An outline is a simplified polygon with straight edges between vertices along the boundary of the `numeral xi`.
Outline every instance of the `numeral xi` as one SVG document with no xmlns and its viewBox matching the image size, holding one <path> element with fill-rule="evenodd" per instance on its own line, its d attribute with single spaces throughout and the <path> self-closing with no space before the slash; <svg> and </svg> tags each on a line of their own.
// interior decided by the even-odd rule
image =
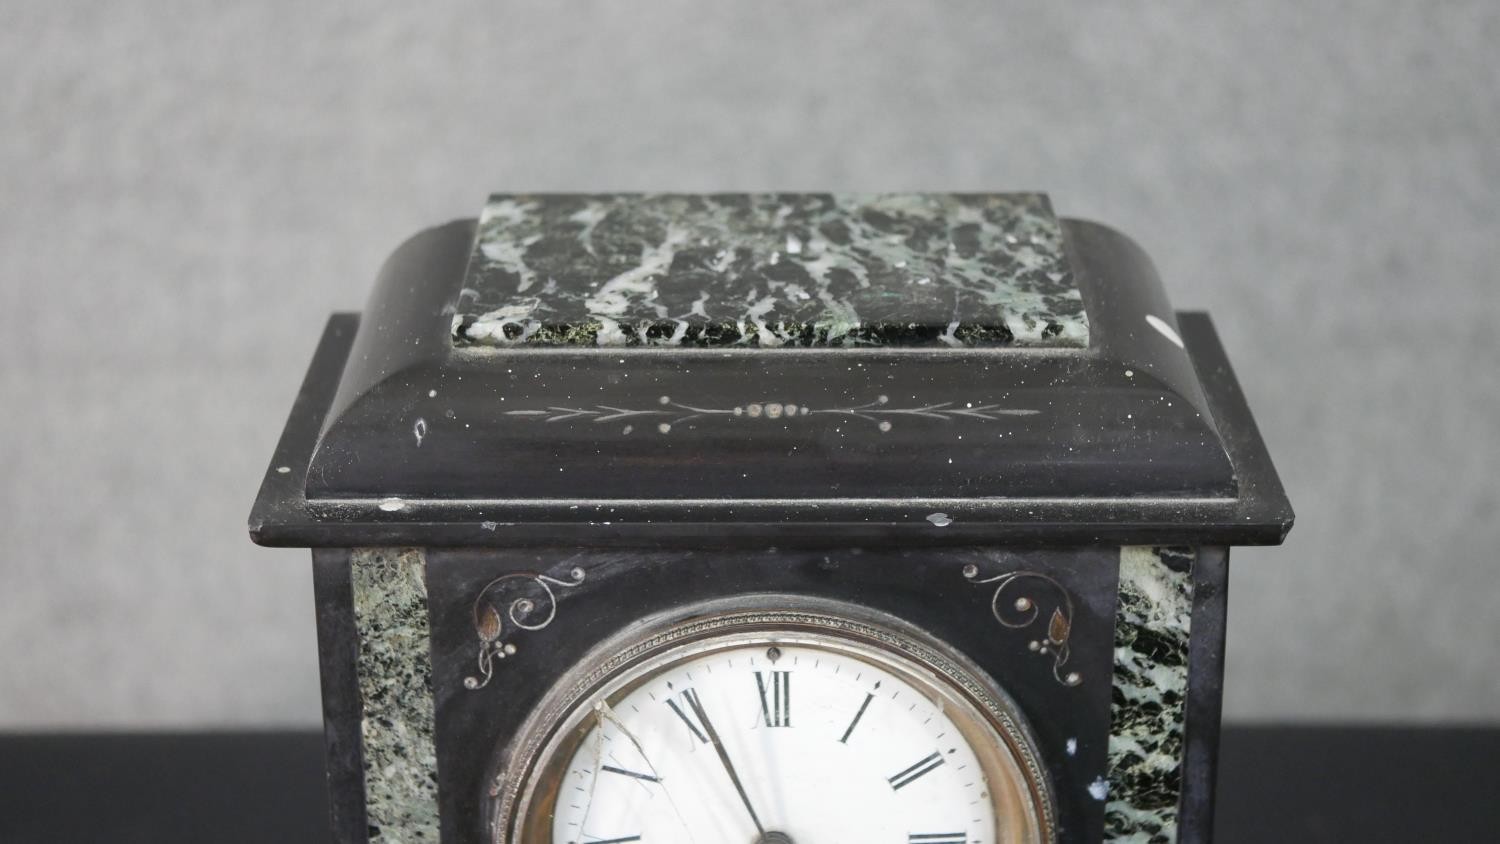
<svg viewBox="0 0 1500 844">
<path fill-rule="evenodd" d="M 680 707 L 676 701 L 669 698 L 666 703 L 683 722 L 694 736 L 703 744 L 708 744 L 708 738 L 689 714 Z M 696 693 L 693 689 L 689 688 L 683 690 L 682 696 L 691 703 L 697 699 Z"/>
</svg>

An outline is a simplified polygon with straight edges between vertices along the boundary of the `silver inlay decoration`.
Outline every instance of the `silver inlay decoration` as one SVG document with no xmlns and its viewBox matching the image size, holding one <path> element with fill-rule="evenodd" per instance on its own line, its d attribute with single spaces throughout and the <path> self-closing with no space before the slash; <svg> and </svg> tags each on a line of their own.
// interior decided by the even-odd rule
<svg viewBox="0 0 1500 844">
<path fill-rule="evenodd" d="M 673 425 L 704 418 L 741 418 L 753 420 L 779 420 L 831 414 L 855 418 L 873 423 L 882 432 L 891 430 L 893 418 L 951 421 L 965 419 L 989 422 L 1008 417 L 1037 415 L 1039 410 L 1007 407 L 992 403 L 978 404 L 947 401 L 908 407 L 891 407 L 889 396 L 879 395 L 874 400 L 860 405 L 837 408 L 815 408 L 793 402 L 755 401 L 726 408 L 710 408 L 674 401 L 668 396 L 659 396 L 656 407 L 628 408 L 605 405 L 582 407 L 552 406 L 546 408 L 507 411 L 505 415 L 549 422 L 581 422 L 604 423 L 646 418 L 665 419 L 656 428 L 661 434 L 667 434 Z"/>
<path fill-rule="evenodd" d="M 1040 655 L 1051 657 L 1053 674 L 1057 681 L 1067 686 L 1077 686 L 1082 680 L 1081 673 L 1065 669 L 1071 654 L 1069 643 L 1074 613 L 1072 597 L 1064 587 L 1050 576 L 1030 571 L 1012 571 L 981 579 L 978 566 L 969 563 L 962 568 L 962 575 L 977 585 L 995 585 L 991 600 L 992 615 L 1001 625 L 1013 629 L 1032 628 L 1042 617 L 1041 599 L 1036 592 L 1026 587 L 1042 587 L 1043 594 L 1048 594 L 1054 604 L 1042 635 L 1028 642 L 1029 649 Z"/>
<path fill-rule="evenodd" d="M 477 656 L 478 675 L 465 677 L 464 687 L 473 690 L 485 687 L 493 677 L 495 660 L 503 659 L 517 651 L 516 644 L 508 640 L 506 622 L 516 630 L 535 631 L 548 627 L 557 615 L 557 595 L 553 587 L 573 588 L 585 581 L 586 573 L 581 567 L 572 567 L 565 580 L 543 574 L 526 572 L 508 574 L 491 581 L 481 590 L 472 607 L 475 633 L 480 641 Z"/>
</svg>

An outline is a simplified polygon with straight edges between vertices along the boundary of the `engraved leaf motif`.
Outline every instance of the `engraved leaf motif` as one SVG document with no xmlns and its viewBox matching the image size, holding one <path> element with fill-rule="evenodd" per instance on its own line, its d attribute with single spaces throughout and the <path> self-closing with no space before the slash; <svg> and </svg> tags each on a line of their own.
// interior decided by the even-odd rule
<svg viewBox="0 0 1500 844">
<path fill-rule="evenodd" d="M 1050 642 L 1055 645 L 1060 645 L 1068 639 L 1071 625 L 1068 619 L 1060 609 L 1054 609 L 1049 622 L 1048 635 Z"/>
<path fill-rule="evenodd" d="M 483 641 L 493 641 L 501 634 L 502 620 L 498 611 L 493 606 L 487 605 L 480 611 L 476 630 Z"/>
</svg>

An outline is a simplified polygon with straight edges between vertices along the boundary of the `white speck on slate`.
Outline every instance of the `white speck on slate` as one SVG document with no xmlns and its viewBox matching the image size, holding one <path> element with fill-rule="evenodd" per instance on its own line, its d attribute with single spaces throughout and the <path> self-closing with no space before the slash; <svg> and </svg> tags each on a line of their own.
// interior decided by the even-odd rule
<svg viewBox="0 0 1500 844">
<path fill-rule="evenodd" d="M 281 466 L 276 469 L 277 473 L 282 474 L 287 474 L 291 472 L 290 466 Z"/>
<path fill-rule="evenodd" d="M 489 531 L 494 531 L 498 528 L 498 523 L 493 521 L 483 521 L 480 525 L 482 529 Z"/>
<path fill-rule="evenodd" d="M 1167 323 L 1155 315 L 1147 314 L 1145 317 L 1146 322 L 1154 329 L 1180 349 L 1184 349 L 1184 342 L 1175 330 Z"/>
<path fill-rule="evenodd" d="M 396 512 L 405 508 L 406 504 L 400 497 L 388 497 L 379 502 L 379 509 L 386 512 Z"/>
<path fill-rule="evenodd" d="M 1073 756 L 1076 755 L 1077 747 L 1077 738 L 1069 738 L 1066 742 L 1066 751 L 1069 756 Z"/>
<path fill-rule="evenodd" d="M 945 527 L 952 524 L 953 520 L 945 513 L 937 512 L 929 515 L 925 519 L 937 527 Z"/>
<path fill-rule="evenodd" d="M 413 431 L 416 441 L 417 446 L 421 447 L 423 440 L 427 433 L 427 425 L 424 418 L 418 418 L 413 427 Z"/>
<path fill-rule="evenodd" d="M 1103 801 L 1107 798 L 1109 787 L 1108 783 L 1101 777 L 1097 777 L 1094 781 L 1088 785 L 1088 793 L 1096 800 Z"/>
</svg>

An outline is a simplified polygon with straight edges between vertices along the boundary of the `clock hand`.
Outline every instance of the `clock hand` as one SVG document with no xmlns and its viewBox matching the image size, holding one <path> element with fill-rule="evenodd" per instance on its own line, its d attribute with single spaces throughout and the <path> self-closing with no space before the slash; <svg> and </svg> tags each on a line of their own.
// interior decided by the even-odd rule
<svg viewBox="0 0 1500 844">
<path fill-rule="evenodd" d="M 765 837 L 766 831 L 758 816 L 718 734 L 700 703 L 696 694 L 689 689 L 684 696 L 698 719 L 737 791 L 754 824 L 759 835 Z"/>
</svg>

